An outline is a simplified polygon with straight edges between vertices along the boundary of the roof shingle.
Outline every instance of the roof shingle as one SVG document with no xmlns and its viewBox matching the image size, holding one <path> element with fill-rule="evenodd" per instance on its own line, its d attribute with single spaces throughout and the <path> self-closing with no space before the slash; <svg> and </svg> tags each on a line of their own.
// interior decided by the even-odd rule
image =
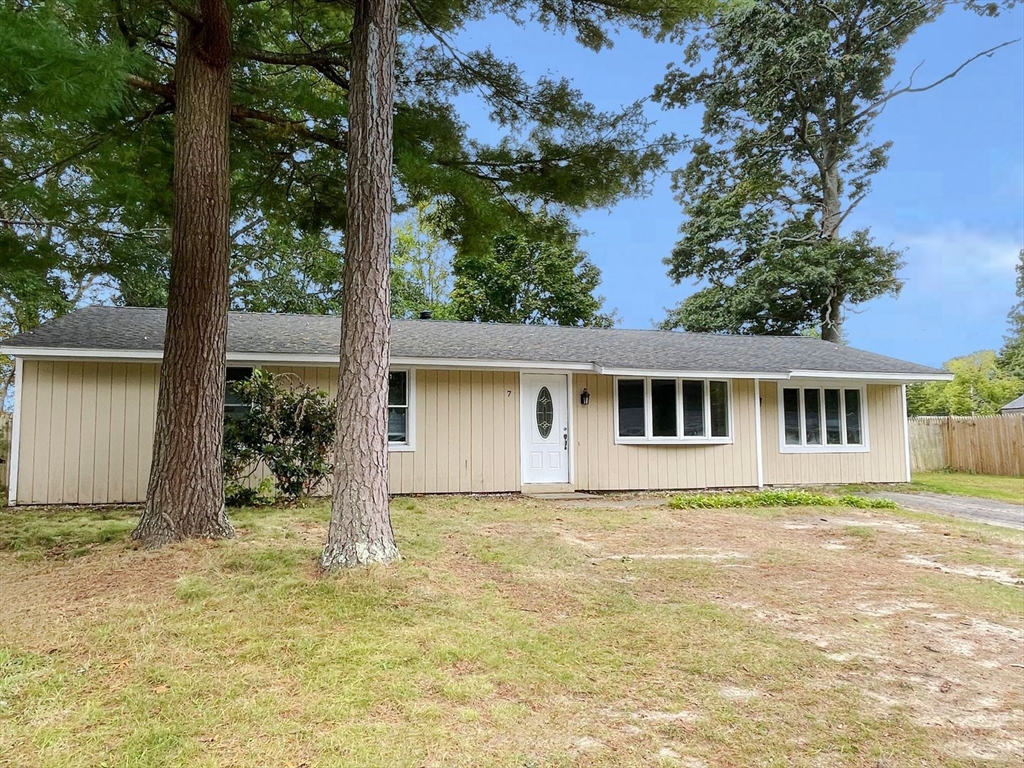
<svg viewBox="0 0 1024 768">
<path fill-rule="evenodd" d="M 606 369 L 781 374 L 804 371 L 903 376 L 947 376 L 944 371 L 808 337 L 738 336 L 661 331 L 470 323 L 435 320 L 395 320 L 392 327 L 392 357 L 439 360 L 510 361 L 529 363 L 583 363 Z M 83 350 L 118 352 L 161 351 L 163 344 L 166 310 L 123 307 L 93 306 L 70 313 L 0 344 L 10 355 L 29 349 L 66 350 L 68 354 Z M 232 313 L 229 317 L 228 346 L 229 355 L 293 355 L 313 358 L 338 355 L 340 320 L 337 316 Z"/>
</svg>

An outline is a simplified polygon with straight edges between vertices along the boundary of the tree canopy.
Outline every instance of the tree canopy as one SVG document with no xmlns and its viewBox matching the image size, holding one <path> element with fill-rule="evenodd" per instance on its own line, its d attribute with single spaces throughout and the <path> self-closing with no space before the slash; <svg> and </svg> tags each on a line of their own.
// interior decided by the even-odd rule
<svg viewBox="0 0 1024 768">
<path fill-rule="evenodd" d="M 685 167 L 674 174 L 674 186 L 684 214 L 681 237 L 668 260 L 669 276 L 677 282 L 694 277 L 708 285 L 671 311 L 664 325 L 700 331 L 792 334 L 817 324 L 825 340 L 839 339 L 843 306 L 859 305 L 878 296 L 899 293 L 900 250 L 874 241 L 867 230 L 843 233 L 848 216 L 869 193 L 873 177 L 886 166 L 890 144 L 870 141 L 871 125 L 892 98 L 929 89 L 958 72 L 966 63 L 936 83 L 921 85 L 913 78 L 890 85 L 897 53 L 912 33 L 941 13 L 948 3 L 938 0 L 890 0 L 868 4 L 855 0 L 751 0 L 721 6 L 710 23 L 685 48 L 683 64 L 673 67 L 654 95 L 668 108 L 704 105 L 703 135 L 688 142 L 693 155 Z"/>
<path fill-rule="evenodd" d="M 175 13 L 189 4 L 158 0 L 4 0 L 0 7 L 0 143 L 7 162 L 0 170 L 0 216 L 7 239 L 4 258 L 23 261 L 42 246 L 53 249 L 57 270 L 99 278 L 119 304 L 165 304 L 171 209 L 171 123 L 175 106 Z M 432 201 L 444 226 L 438 234 L 456 247 L 480 250 L 513 223 L 520 229 L 535 211 L 570 213 L 644 192 L 675 144 L 670 137 L 652 138 L 638 103 L 616 111 L 600 111 L 565 79 L 549 75 L 529 83 L 515 63 L 501 60 L 489 50 L 461 51 L 452 40 L 467 24 L 488 14 L 531 17 L 597 51 L 611 44 L 610 29 L 626 24 L 649 34 L 663 34 L 700 7 L 698 2 L 665 4 L 655 0 L 590 3 L 585 10 L 560 0 L 468 1 L 418 0 L 401 5 L 394 144 L 396 194 L 401 209 Z M 346 142 L 351 5 L 338 2 L 265 0 L 234 3 L 231 139 L 234 301 L 243 308 L 267 307 L 270 290 L 257 290 L 254 281 L 299 269 L 299 286 L 313 289 L 314 301 L 288 296 L 280 308 L 319 311 L 336 287 L 324 272 L 339 265 L 326 251 L 344 252 Z M 483 100 L 504 136 L 492 143 L 471 139 L 454 103 L 465 93 Z"/>
<path fill-rule="evenodd" d="M 998 367 L 995 351 L 984 350 L 955 358 L 946 362 L 943 367 L 955 376 L 952 382 L 932 382 L 908 386 L 907 397 L 908 415 L 914 416 L 933 415 L 985 415 L 997 413 L 1000 408 L 1024 392 L 1024 378 L 1013 377 Z"/>
<path fill-rule="evenodd" d="M 1020 379 L 1024 379 L 1024 247 L 1018 254 L 1018 262 L 1015 267 L 1016 273 L 1016 296 L 1018 300 L 1008 314 L 1008 332 L 999 357 L 999 366 L 1005 372 Z"/>
<path fill-rule="evenodd" d="M 459 254 L 454 263 L 454 283 L 449 314 L 454 319 L 509 323 L 610 326 L 614 324 L 614 315 L 602 311 L 603 298 L 595 295 L 600 279 L 600 271 L 579 248 L 575 234 L 538 241 L 515 232 L 506 232 L 495 238 L 491 247 L 479 252 Z"/>
</svg>

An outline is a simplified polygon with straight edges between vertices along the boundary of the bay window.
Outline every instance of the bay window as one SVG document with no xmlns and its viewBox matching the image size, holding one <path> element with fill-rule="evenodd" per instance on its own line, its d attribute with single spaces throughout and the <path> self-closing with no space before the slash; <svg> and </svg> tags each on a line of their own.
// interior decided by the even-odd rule
<svg viewBox="0 0 1024 768">
<path fill-rule="evenodd" d="M 730 419 L 730 389 L 728 381 L 695 380 L 668 378 L 618 378 L 616 382 L 616 442 L 667 444 L 731 442 Z"/>
</svg>

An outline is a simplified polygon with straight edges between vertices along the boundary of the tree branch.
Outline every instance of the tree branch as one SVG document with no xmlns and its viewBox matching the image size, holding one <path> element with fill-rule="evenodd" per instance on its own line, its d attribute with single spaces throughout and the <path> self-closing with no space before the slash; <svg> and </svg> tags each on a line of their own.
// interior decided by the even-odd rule
<svg viewBox="0 0 1024 768">
<path fill-rule="evenodd" d="M 305 120 L 292 120 L 259 110 L 238 105 L 231 105 L 231 119 L 236 122 L 249 121 L 257 121 L 286 128 L 293 134 L 341 151 L 347 151 L 347 142 L 344 137 L 330 135 L 310 128 Z M 134 88 L 161 96 L 169 102 L 173 103 L 175 96 L 175 87 L 173 83 L 155 83 L 133 75 L 129 75 L 126 82 Z"/>
<path fill-rule="evenodd" d="M 913 76 L 921 66 L 916 67 L 909 80 L 908 85 L 902 88 L 895 88 L 853 116 L 845 122 L 843 128 L 868 115 L 873 111 L 897 96 L 907 93 L 918 93 L 928 91 L 953 78 L 970 64 L 982 57 L 991 57 L 997 50 L 1019 42 L 1020 38 L 1012 40 L 1007 41 L 979 53 L 966 60 L 954 70 L 941 78 L 926 86 L 918 87 L 913 87 Z"/>
</svg>

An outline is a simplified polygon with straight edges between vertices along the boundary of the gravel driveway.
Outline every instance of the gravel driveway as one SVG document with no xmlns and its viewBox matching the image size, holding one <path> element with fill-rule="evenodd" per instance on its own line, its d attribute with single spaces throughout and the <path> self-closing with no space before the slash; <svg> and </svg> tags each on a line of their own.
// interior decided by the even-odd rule
<svg viewBox="0 0 1024 768">
<path fill-rule="evenodd" d="M 960 517 L 983 523 L 1024 530 L 1024 481 L 1022 481 L 1022 503 L 1016 504 L 993 500 L 972 497 L 926 493 L 907 493 L 883 492 L 870 494 L 871 496 L 891 499 L 905 508 L 922 512 Z"/>
</svg>

